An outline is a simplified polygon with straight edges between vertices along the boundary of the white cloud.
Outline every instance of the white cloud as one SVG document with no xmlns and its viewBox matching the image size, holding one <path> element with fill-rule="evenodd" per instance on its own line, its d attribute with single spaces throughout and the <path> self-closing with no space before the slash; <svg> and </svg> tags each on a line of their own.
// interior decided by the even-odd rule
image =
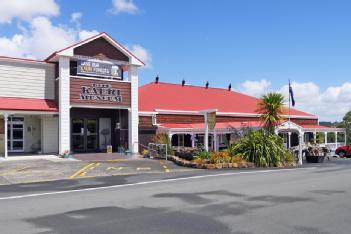
<svg viewBox="0 0 351 234">
<path fill-rule="evenodd" d="M 80 41 L 91 37 L 98 34 L 99 32 L 95 30 L 87 31 L 89 30 L 83 30 L 79 31 L 79 39 Z"/>
<path fill-rule="evenodd" d="M 116 14 L 120 13 L 124 13 L 135 14 L 139 12 L 139 11 L 138 7 L 134 4 L 133 0 L 112 0 L 113 9 L 112 12 Z"/>
<path fill-rule="evenodd" d="M 77 28 L 68 27 L 64 25 L 53 25 L 51 21 L 46 17 L 39 16 L 34 18 L 29 22 L 29 26 L 26 28 L 22 26 L 20 28 L 21 33 L 18 33 L 11 37 L 0 37 L 0 47 L 1 55 L 17 57 L 22 57 L 40 59 L 44 59 L 53 52 L 59 49 L 65 48 L 67 46 L 92 35 L 99 33 L 95 30 L 90 31 L 86 30 L 81 30 Z"/>
<path fill-rule="evenodd" d="M 128 46 L 128 50 L 132 53 L 138 58 L 146 64 L 145 67 L 147 68 L 151 68 L 152 66 L 152 56 L 150 52 L 146 49 L 140 45 L 138 44 L 134 44 L 136 45 L 133 45 L 129 48 Z"/>
<path fill-rule="evenodd" d="M 241 84 L 239 89 L 244 93 L 252 96 L 259 97 L 265 93 L 267 89 L 271 84 L 271 82 L 264 79 L 258 81 L 254 81 L 248 80 Z"/>
<path fill-rule="evenodd" d="M 306 82 L 300 83 L 296 82 L 292 82 L 292 86 L 296 103 L 295 108 L 299 110 L 319 116 L 319 121 L 341 121 L 346 112 L 351 111 L 351 84 L 350 81 L 339 86 L 335 86 L 329 87 L 322 91 L 319 86 L 313 82 Z M 287 84 L 277 90 L 272 90 L 269 81 L 262 80 L 260 81 L 246 81 L 241 84 L 242 89 L 238 90 L 244 93 L 258 97 L 264 93 L 271 91 L 277 91 L 283 94 L 288 102 L 289 93 Z"/>
<path fill-rule="evenodd" d="M 79 21 L 82 17 L 82 13 L 80 12 L 75 12 L 71 14 L 71 19 L 70 20 L 71 22 L 75 22 L 75 23 L 79 22 Z"/>
<path fill-rule="evenodd" d="M 326 90 L 322 91 L 320 89 L 315 83 L 310 82 L 308 83 L 294 83 L 292 84 L 296 101 L 296 108 L 312 113 L 316 114 L 320 116 L 319 120 L 336 121 L 340 121 L 343 117 L 345 113 L 351 110 L 351 83 L 348 82 L 343 84 L 340 86 L 336 86 L 328 87 Z M 285 87 L 285 91 L 287 92 L 287 87 Z"/>
<path fill-rule="evenodd" d="M 13 19 L 17 18 L 21 20 L 25 20 L 28 21 L 37 16 L 55 16 L 59 15 L 59 7 L 54 0 L 0 0 L 0 23 L 11 23 Z"/>
</svg>

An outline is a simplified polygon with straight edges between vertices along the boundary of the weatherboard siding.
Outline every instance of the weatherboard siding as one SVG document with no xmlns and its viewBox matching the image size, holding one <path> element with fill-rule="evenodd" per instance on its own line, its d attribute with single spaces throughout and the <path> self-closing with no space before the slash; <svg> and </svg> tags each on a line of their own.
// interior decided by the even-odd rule
<svg viewBox="0 0 351 234">
<path fill-rule="evenodd" d="M 168 123 L 177 123 L 181 124 L 196 123 L 203 123 L 205 118 L 201 115 L 184 115 L 162 114 L 158 114 L 157 117 L 157 124 Z M 259 119 L 260 118 L 254 117 L 245 117 L 223 116 L 216 116 L 216 121 L 219 122 L 241 122 L 258 121 Z M 292 118 L 291 121 L 297 124 L 308 125 L 318 125 L 318 119 L 296 119 Z M 152 126 L 152 118 L 148 116 L 140 116 L 139 123 L 140 126 Z"/>
<path fill-rule="evenodd" d="M 0 61 L 0 96 L 5 97 L 37 98 L 38 99 L 55 99 L 55 87 L 54 66 L 44 64 L 36 63 L 31 64 L 14 62 L 8 61 Z"/>
<path fill-rule="evenodd" d="M 70 85 L 70 92 L 71 90 L 70 98 L 70 102 L 71 104 L 82 105 L 113 105 L 117 107 L 119 106 L 122 107 L 130 107 L 131 105 L 131 84 L 128 82 L 122 82 L 102 80 L 95 79 L 93 80 L 89 79 L 71 78 Z M 113 87 L 111 88 L 119 89 L 121 93 L 120 93 L 122 97 L 122 102 L 119 103 L 111 101 L 101 100 L 82 100 L 80 99 L 81 91 L 82 86 L 86 86 L 91 87 L 92 84 L 109 84 Z"/>
</svg>

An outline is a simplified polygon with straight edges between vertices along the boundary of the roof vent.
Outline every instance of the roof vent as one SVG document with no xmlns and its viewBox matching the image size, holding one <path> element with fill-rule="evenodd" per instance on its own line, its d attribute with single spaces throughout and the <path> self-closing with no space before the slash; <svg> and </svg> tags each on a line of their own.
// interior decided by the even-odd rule
<svg viewBox="0 0 351 234">
<path fill-rule="evenodd" d="M 186 82 L 185 81 L 183 78 L 182 82 L 182 86 L 184 86 Z"/>
<path fill-rule="evenodd" d="M 231 87 L 231 82 L 228 87 L 228 91 L 231 91 L 232 85 Z"/>
<path fill-rule="evenodd" d="M 155 79 L 155 80 L 156 85 L 159 81 L 159 75 L 157 75 Z"/>
<path fill-rule="evenodd" d="M 207 90 L 209 86 L 209 82 L 207 81 L 206 86 L 206 88 Z"/>
</svg>

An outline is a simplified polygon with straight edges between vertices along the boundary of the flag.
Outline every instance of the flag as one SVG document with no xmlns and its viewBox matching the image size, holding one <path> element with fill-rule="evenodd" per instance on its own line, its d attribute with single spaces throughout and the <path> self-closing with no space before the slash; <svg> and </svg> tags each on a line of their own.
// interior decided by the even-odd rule
<svg viewBox="0 0 351 234">
<path fill-rule="evenodd" d="M 295 106 L 295 102 L 294 97 L 293 90 L 291 86 L 290 81 L 289 82 L 289 94 L 291 98 L 291 102 L 293 107 Z"/>
</svg>

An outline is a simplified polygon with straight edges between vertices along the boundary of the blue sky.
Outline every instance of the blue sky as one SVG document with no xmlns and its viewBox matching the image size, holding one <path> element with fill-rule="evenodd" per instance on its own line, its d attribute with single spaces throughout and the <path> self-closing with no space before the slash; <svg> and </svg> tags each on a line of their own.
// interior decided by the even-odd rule
<svg viewBox="0 0 351 234">
<path fill-rule="evenodd" d="M 0 23 L 0 50 L 1 48 L 1 37 L 13 40 L 14 35 L 19 34 L 30 37 L 32 28 L 31 24 L 34 19 L 41 16 L 47 18 L 54 27 L 76 30 L 104 31 L 132 50 L 136 44 L 142 49 L 149 63 L 148 67 L 141 70 L 139 83 L 143 84 L 153 80 L 156 74 L 160 75 L 161 81 L 179 83 L 184 79 L 190 84 L 203 85 L 208 80 L 211 86 L 224 87 L 231 83 L 236 90 L 257 96 L 268 91 L 280 91 L 287 95 L 286 86 L 288 79 L 292 80 L 296 95 L 297 108 L 320 115 L 326 120 L 340 120 L 346 111 L 350 109 L 351 91 L 349 82 L 351 75 L 351 26 L 350 1 L 303 1 L 223 0 L 173 0 L 133 0 L 88 0 L 46 0 L 59 7 L 59 12 L 48 11 L 43 13 L 36 13 L 25 19 L 15 15 L 11 17 L 11 22 Z M 333 102 L 342 103 L 337 113 L 329 110 Z M 116 1 L 125 4 L 132 4 L 121 10 L 116 9 Z M 72 22 L 72 15 L 75 11 L 81 13 L 80 18 Z M 25 56 L 31 57 L 31 50 L 27 50 Z M 20 52 L 6 51 L 12 55 Z M 71 40 L 79 40 L 78 36 Z"/>
</svg>

